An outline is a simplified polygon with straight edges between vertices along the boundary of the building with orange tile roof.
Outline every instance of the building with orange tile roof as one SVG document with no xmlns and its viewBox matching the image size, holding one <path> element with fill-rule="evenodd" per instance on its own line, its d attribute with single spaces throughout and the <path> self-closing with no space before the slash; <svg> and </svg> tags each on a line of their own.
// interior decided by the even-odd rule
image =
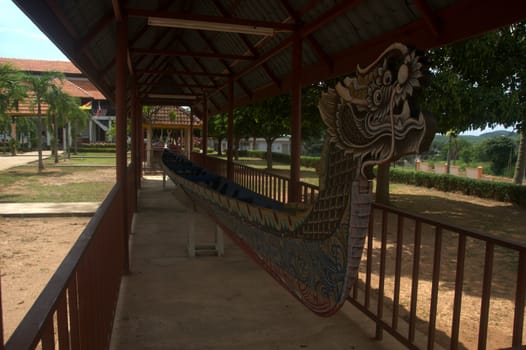
<svg viewBox="0 0 526 350">
<path fill-rule="evenodd" d="M 82 134 L 83 141 L 94 142 L 105 141 L 107 132 L 115 118 L 113 106 L 105 97 L 84 75 L 75 65 L 68 61 L 54 61 L 30 59 L 4 58 L 0 57 L 0 64 L 9 64 L 27 74 L 41 74 L 47 72 L 54 72 L 63 73 L 65 77 L 63 81 L 56 79 L 55 84 L 60 85 L 65 93 L 71 96 L 79 98 L 81 106 L 90 103 L 92 107 L 90 114 L 89 126 Z M 34 96 L 30 91 L 29 96 L 23 101 L 19 102 L 17 108 L 7 112 L 7 115 L 14 117 L 37 117 L 37 107 Z M 48 105 L 44 102 L 41 106 L 41 112 L 44 117 L 47 113 Z"/>
</svg>

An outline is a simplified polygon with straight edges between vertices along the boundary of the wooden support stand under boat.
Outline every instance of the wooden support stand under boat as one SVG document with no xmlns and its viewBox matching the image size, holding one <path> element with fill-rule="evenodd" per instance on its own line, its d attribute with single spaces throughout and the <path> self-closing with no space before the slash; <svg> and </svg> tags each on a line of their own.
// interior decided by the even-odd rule
<svg viewBox="0 0 526 350">
<path fill-rule="evenodd" d="M 196 206 L 204 208 L 225 231 L 236 242 L 294 296 L 315 313 L 324 316 L 332 315 L 343 305 L 357 276 L 368 226 L 372 200 L 371 182 L 374 165 L 390 162 L 404 155 L 420 152 L 428 147 L 434 135 L 434 123 L 416 108 L 414 97 L 421 89 L 426 73 L 421 57 L 401 44 L 393 44 L 372 64 L 365 68 L 357 68 L 356 77 L 347 79 L 322 95 L 319 105 L 321 116 L 328 128 L 323 152 L 319 196 L 313 205 L 305 206 L 294 203 L 284 204 L 262 196 L 196 165 L 185 158 L 165 151 L 163 155 L 163 167 L 168 175 L 194 202 Z"/>
</svg>

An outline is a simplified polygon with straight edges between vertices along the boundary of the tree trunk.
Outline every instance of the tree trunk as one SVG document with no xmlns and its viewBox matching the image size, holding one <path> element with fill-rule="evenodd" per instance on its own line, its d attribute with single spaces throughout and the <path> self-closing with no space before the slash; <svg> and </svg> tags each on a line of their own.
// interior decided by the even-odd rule
<svg viewBox="0 0 526 350">
<path fill-rule="evenodd" d="M 240 138 L 235 138 L 234 141 L 234 158 L 236 161 L 239 160 L 239 150 Z"/>
<path fill-rule="evenodd" d="M 56 124 L 56 116 L 54 116 L 52 117 L 53 137 L 53 148 L 54 162 L 56 165 L 59 161 L 58 156 L 58 128 Z"/>
<path fill-rule="evenodd" d="M 524 177 L 526 169 L 526 129 L 520 131 L 520 135 L 518 151 L 517 158 L 514 175 L 513 182 L 515 184 L 522 184 Z"/>
<path fill-rule="evenodd" d="M 78 142 L 77 127 L 78 123 L 75 119 L 74 123 L 73 134 L 73 138 L 74 154 L 77 154 L 78 152 Z"/>
<path fill-rule="evenodd" d="M 376 182 L 376 202 L 383 204 L 389 204 L 390 200 L 389 193 L 389 175 L 390 163 L 386 163 L 378 166 L 378 170 Z"/>
<path fill-rule="evenodd" d="M 217 149 L 218 156 L 222 156 L 222 148 L 221 144 L 222 142 L 222 138 L 218 138 L 218 142 Z"/>
<path fill-rule="evenodd" d="M 266 143 L 267 147 L 266 152 L 267 170 L 271 170 L 273 165 L 272 156 L 272 147 L 273 139 L 266 139 Z"/>
<path fill-rule="evenodd" d="M 37 144 L 38 156 L 38 172 L 41 173 L 44 168 L 42 153 L 42 126 L 43 120 L 42 122 L 41 107 L 41 103 L 38 97 L 37 98 L 38 122 L 37 123 L 37 138 L 38 146 Z"/>
</svg>

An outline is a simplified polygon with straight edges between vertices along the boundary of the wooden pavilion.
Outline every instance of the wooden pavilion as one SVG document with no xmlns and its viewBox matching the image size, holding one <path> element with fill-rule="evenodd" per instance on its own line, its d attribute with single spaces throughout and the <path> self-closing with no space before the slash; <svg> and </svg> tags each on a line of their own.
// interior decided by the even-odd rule
<svg viewBox="0 0 526 350">
<path fill-rule="evenodd" d="M 194 143 L 194 130 L 202 129 L 202 123 L 200 119 L 191 114 L 191 110 L 178 106 L 172 106 L 167 105 L 163 106 L 153 106 L 148 113 L 143 113 L 143 123 L 142 127 L 146 132 L 146 167 L 151 168 L 152 150 L 152 143 L 153 131 L 157 129 L 166 130 L 167 133 L 165 138 L 159 138 L 158 143 L 164 148 L 165 146 L 179 153 L 183 153 L 190 158 Z"/>
</svg>

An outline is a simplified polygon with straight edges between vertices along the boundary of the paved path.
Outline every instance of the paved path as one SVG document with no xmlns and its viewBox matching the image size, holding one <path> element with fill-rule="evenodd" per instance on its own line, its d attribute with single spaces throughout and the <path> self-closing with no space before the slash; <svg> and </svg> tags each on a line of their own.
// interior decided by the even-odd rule
<svg viewBox="0 0 526 350">
<path fill-rule="evenodd" d="M 70 202 L 68 203 L 0 203 L 0 217 L 37 217 L 60 216 L 92 216 L 101 204 L 97 202 Z"/>
<path fill-rule="evenodd" d="M 19 217 L 32 217 L 55 216 L 92 216 L 100 205 L 98 202 L 76 202 L 74 203 L 0 203 L 0 216 Z M 0 156 L 0 171 L 14 167 L 27 164 L 38 160 L 38 151 L 33 152 L 27 152 L 23 154 L 15 156 Z M 51 151 L 43 151 L 44 158 L 51 157 Z"/>
<path fill-rule="evenodd" d="M 8 169 L 14 167 L 27 164 L 33 162 L 38 161 L 38 151 L 28 152 L 18 155 L 14 156 L 10 156 L 0 155 L 0 171 Z M 43 151 L 43 157 L 48 159 L 51 155 L 51 151 Z"/>
</svg>

